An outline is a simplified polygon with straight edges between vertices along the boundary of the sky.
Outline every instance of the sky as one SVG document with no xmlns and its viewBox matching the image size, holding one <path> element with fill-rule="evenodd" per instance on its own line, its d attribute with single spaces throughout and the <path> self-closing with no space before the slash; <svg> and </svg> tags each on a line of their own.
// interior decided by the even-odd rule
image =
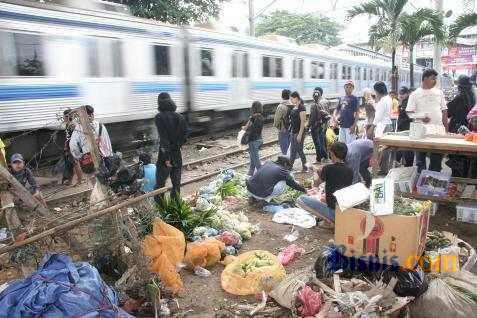
<svg viewBox="0 0 477 318">
<path fill-rule="evenodd" d="M 340 35 L 344 43 L 358 43 L 367 42 L 368 38 L 367 31 L 372 22 L 368 16 L 355 17 L 352 21 L 346 21 L 346 12 L 353 6 L 366 1 L 360 0 L 254 0 L 255 6 L 255 15 L 265 7 L 264 15 L 277 10 L 286 10 L 301 13 L 319 13 L 333 19 L 344 26 L 344 28 Z M 220 22 L 227 26 L 233 26 L 245 33 L 248 28 L 248 0 L 231 0 L 224 4 L 220 16 Z M 463 11 L 466 0 L 444 0 L 444 11 L 452 10 L 455 12 L 450 19 Z M 407 6 L 406 10 L 411 12 L 417 8 L 424 7 L 433 7 L 435 0 L 411 0 Z"/>
</svg>

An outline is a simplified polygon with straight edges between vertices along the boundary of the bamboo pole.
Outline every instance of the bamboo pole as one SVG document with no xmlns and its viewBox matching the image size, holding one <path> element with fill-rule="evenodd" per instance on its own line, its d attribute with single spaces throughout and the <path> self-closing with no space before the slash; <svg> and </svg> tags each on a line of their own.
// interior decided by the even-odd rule
<svg viewBox="0 0 477 318">
<path fill-rule="evenodd" d="M 161 188 L 137 197 L 132 198 L 122 202 L 118 204 L 96 212 L 87 215 L 72 221 L 57 226 L 19 242 L 15 242 L 15 243 L 2 248 L 0 248 L 0 254 L 2 254 L 11 251 L 20 247 L 37 241 L 46 237 L 54 235 L 71 229 L 81 224 L 100 217 L 111 213 L 117 210 L 138 202 L 150 197 L 158 195 L 167 191 L 167 188 Z"/>
</svg>

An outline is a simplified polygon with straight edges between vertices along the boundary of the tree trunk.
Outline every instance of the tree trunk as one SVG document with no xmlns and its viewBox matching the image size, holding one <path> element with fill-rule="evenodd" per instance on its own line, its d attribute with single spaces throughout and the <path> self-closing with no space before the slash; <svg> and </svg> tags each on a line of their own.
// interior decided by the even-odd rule
<svg viewBox="0 0 477 318">
<path fill-rule="evenodd" d="M 410 88 L 414 88 L 414 70 L 413 55 L 414 45 L 410 45 L 409 50 L 409 57 L 410 75 Z"/>
<path fill-rule="evenodd" d="M 397 91 L 397 75 L 395 62 L 396 56 L 396 49 L 397 48 L 393 47 L 392 52 L 392 76 L 391 83 L 392 87 L 392 91 Z"/>
</svg>

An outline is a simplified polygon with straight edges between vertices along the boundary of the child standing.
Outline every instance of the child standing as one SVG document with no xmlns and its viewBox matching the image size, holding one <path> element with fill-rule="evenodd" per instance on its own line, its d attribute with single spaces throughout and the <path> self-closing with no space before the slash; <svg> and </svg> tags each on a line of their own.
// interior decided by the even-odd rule
<svg viewBox="0 0 477 318">
<path fill-rule="evenodd" d="M 150 155 L 147 153 L 141 153 L 139 156 L 139 160 L 142 165 L 142 176 L 143 182 L 141 187 L 141 191 L 145 193 L 153 191 L 156 187 L 156 165 L 151 163 L 152 160 Z"/>
<path fill-rule="evenodd" d="M 39 187 L 30 169 L 25 166 L 24 159 L 22 155 L 18 153 L 14 153 L 11 158 L 11 174 L 25 187 L 30 191 L 34 198 L 40 202 L 46 208 L 46 202 L 42 196 L 41 192 L 39 191 Z"/>
</svg>

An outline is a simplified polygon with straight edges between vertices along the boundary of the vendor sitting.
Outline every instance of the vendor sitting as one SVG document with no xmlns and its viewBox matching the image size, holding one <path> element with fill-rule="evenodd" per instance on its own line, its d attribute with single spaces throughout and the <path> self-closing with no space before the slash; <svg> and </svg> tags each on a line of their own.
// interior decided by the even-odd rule
<svg viewBox="0 0 477 318">
<path fill-rule="evenodd" d="M 292 164 L 289 158 L 284 156 L 279 156 L 275 162 L 269 161 L 267 162 L 251 177 L 246 182 L 247 189 L 252 198 L 269 202 L 273 198 L 278 196 L 284 192 L 287 185 L 296 190 L 302 192 L 306 192 L 305 188 L 296 182 L 290 173 L 292 168 Z"/>
<path fill-rule="evenodd" d="M 333 194 L 336 191 L 349 186 L 352 185 L 353 179 L 353 171 L 345 164 L 345 160 L 347 153 L 347 145 L 341 142 L 336 142 L 331 145 L 330 151 L 332 163 L 323 167 L 322 169 L 317 171 L 317 175 L 315 177 L 315 186 L 318 186 L 321 182 L 326 182 L 325 187 L 326 203 L 321 202 L 318 198 L 305 195 L 300 196 L 297 201 L 297 206 L 298 206 L 310 212 L 318 214 L 322 218 L 331 225 L 334 225 L 336 200 Z"/>
<path fill-rule="evenodd" d="M 24 160 L 22 155 L 18 153 L 14 153 L 11 158 L 11 173 L 17 180 L 20 184 L 28 189 L 36 200 L 37 200 L 45 207 L 47 206 L 46 202 L 42 196 L 41 192 L 39 191 L 39 187 L 30 169 L 25 166 Z"/>
</svg>

